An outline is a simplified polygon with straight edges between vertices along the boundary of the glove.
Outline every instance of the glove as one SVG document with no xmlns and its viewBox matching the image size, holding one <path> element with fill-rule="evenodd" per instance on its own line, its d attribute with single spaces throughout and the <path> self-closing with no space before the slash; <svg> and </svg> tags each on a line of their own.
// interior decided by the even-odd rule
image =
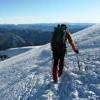
<svg viewBox="0 0 100 100">
<path fill-rule="evenodd" d="M 77 49 L 75 50 L 76 54 L 79 54 L 79 50 Z"/>
</svg>

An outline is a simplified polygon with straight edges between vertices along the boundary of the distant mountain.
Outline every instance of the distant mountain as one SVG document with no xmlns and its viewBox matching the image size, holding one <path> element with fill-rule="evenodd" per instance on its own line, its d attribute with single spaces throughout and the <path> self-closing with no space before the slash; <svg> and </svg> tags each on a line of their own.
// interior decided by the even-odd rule
<svg viewBox="0 0 100 100">
<path fill-rule="evenodd" d="M 23 30 L 21 29 L 25 30 L 23 29 L 28 30 L 26 29 L 31 30 L 36 30 L 49 31 L 53 31 L 54 27 L 56 27 L 58 23 L 54 23 L 56 24 L 20 24 L 16 25 L 10 24 L 2 24 L 0 25 L 0 29 L 14 30 Z M 72 32 L 76 32 L 90 26 L 94 24 L 92 23 L 93 24 L 87 23 L 65 23 L 69 28 L 71 31 Z"/>
<path fill-rule="evenodd" d="M 24 45 L 26 42 L 25 43 L 24 39 L 17 35 L 9 32 L 8 33 L 2 32 L 0 32 L 0 49 L 2 49 L 0 50 L 9 48 L 13 47 L 17 47 L 24 46 Z"/>
<path fill-rule="evenodd" d="M 77 32 L 84 29 L 89 27 L 95 24 L 91 23 L 92 24 L 87 23 L 70 23 L 72 24 L 67 24 L 69 28 L 69 30 L 73 33 Z"/>
<path fill-rule="evenodd" d="M 53 34 L 51 34 L 54 28 L 57 24 L 22 24 L 16 25 L 10 24 L 12 25 L 0 25 L 0 50 L 5 49 L 17 47 L 24 46 L 42 45 L 47 43 L 50 42 L 51 36 Z M 84 23 L 85 24 L 80 23 L 82 24 L 76 23 L 70 23 L 72 24 L 67 24 L 69 28 L 69 30 L 73 33 L 79 31 L 92 25 L 94 24 L 90 24 Z"/>
</svg>

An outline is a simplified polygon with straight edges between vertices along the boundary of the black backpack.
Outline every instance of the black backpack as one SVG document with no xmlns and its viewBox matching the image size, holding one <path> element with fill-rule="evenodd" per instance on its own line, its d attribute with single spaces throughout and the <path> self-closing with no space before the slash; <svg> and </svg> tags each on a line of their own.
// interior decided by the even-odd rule
<svg viewBox="0 0 100 100">
<path fill-rule="evenodd" d="M 56 27 L 53 33 L 53 38 L 52 42 L 56 44 L 56 45 L 59 44 L 64 44 L 65 43 L 66 33 L 62 32 L 60 28 L 57 27 L 57 29 Z"/>
<path fill-rule="evenodd" d="M 60 27 L 57 27 L 54 29 L 52 43 L 54 48 L 57 48 L 55 47 L 59 48 L 63 48 L 65 45 L 65 43 L 66 33 L 62 32 Z"/>
</svg>

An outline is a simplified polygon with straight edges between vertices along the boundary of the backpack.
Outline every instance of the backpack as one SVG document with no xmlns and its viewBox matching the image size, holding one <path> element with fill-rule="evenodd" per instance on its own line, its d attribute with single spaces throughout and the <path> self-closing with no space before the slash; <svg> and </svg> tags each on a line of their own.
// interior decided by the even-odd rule
<svg viewBox="0 0 100 100">
<path fill-rule="evenodd" d="M 64 48 L 66 44 L 65 45 L 65 41 L 66 33 L 62 32 L 60 28 L 56 27 L 54 30 L 53 34 L 52 45 L 53 48 Z"/>
</svg>

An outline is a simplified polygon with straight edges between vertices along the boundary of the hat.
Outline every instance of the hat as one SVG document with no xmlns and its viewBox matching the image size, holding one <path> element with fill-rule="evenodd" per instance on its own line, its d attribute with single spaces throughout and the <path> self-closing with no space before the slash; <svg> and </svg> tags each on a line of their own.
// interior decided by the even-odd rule
<svg viewBox="0 0 100 100">
<path fill-rule="evenodd" d="M 61 27 L 67 28 L 66 24 L 61 24 Z"/>
</svg>

